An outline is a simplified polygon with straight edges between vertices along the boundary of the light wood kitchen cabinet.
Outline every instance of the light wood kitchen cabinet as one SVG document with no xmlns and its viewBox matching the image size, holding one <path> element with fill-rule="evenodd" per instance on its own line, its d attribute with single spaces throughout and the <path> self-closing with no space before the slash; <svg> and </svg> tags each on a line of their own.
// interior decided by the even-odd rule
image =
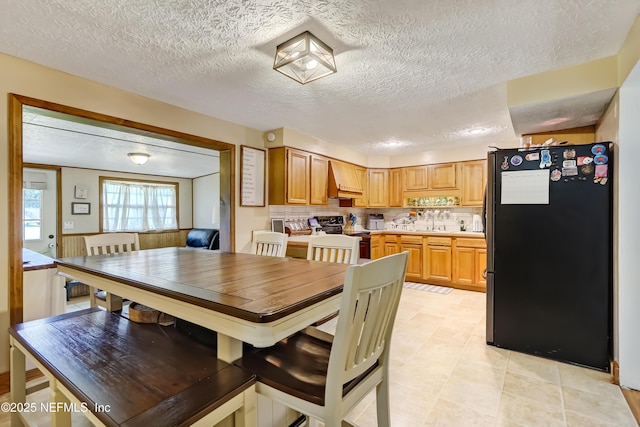
<svg viewBox="0 0 640 427">
<path fill-rule="evenodd" d="M 362 197 L 357 197 L 353 199 L 353 207 L 368 207 L 368 188 L 367 169 L 359 166 L 355 166 L 356 174 L 361 185 L 363 190 Z"/>
<path fill-rule="evenodd" d="M 368 169 L 368 207 L 387 207 L 389 204 L 389 186 L 388 169 Z"/>
<path fill-rule="evenodd" d="M 429 165 L 428 169 L 429 173 L 428 181 L 429 183 L 429 188 L 434 190 L 445 189 L 450 189 L 457 188 L 457 175 L 458 163 L 444 163 L 442 164 Z"/>
<path fill-rule="evenodd" d="M 424 262 L 423 257 L 423 237 L 414 235 L 400 235 L 400 252 L 408 251 L 409 255 L 406 273 L 406 278 L 414 278 L 421 279 L 423 275 L 423 266 Z"/>
<path fill-rule="evenodd" d="M 409 167 L 403 168 L 404 180 L 404 191 L 427 190 L 428 188 L 428 166 L 424 165 L 425 166 L 421 166 Z"/>
<path fill-rule="evenodd" d="M 268 171 L 269 181 L 269 204 L 278 205 L 290 204 L 297 205 L 308 205 L 310 197 L 310 153 L 285 147 L 280 147 L 269 149 Z"/>
<path fill-rule="evenodd" d="M 370 259 L 375 260 L 383 257 L 385 253 L 384 236 L 381 234 L 371 234 L 370 243 Z"/>
<path fill-rule="evenodd" d="M 328 184 L 329 160 L 326 158 L 312 154 L 310 157 L 310 205 L 328 205 Z"/>
<path fill-rule="evenodd" d="M 486 267 L 486 256 L 485 241 L 480 238 L 457 238 L 453 240 L 453 248 L 452 252 L 453 258 L 452 266 L 453 274 L 453 283 L 464 289 L 486 291 L 486 284 L 482 276 L 482 272 Z"/>
<path fill-rule="evenodd" d="M 426 237 L 424 240 L 424 266 L 425 268 L 423 277 L 425 280 L 438 282 L 450 282 L 452 277 L 451 272 L 452 268 L 451 261 L 451 237 Z"/>
<path fill-rule="evenodd" d="M 486 160 L 476 160 L 478 161 L 461 162 L 462 185 L 461 206 L 482 206 L 487 177 L 486 166 Z"/>
<path fill-rule="evenodd" d="M 400 253 L 400 235 L 390 235 L 386 234 L 384 237 L 384 256 Z"/>
<path fill-rule="evenodd" d="M 402 207 L 404 202 L 403 197 L 403 172 L 402 168 L 389 169 L 389 207 Z"/>
</svg>

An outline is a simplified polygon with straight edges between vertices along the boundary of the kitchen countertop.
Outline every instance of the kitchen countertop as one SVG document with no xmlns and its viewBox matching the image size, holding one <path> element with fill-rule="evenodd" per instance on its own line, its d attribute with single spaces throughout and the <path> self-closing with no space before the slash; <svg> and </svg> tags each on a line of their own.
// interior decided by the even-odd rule
<svg viewBox="0 0 640 427">
<path fill-rule="evenodd" d="M 484 233 L 480 232 L 448 232 L 442 231 L 438 232 L 430 231 L 419 231 L 397 230 L 357 230 L 360 232 L 370 231 L 371 235 L 378 234 L 391 234 L 395 235 L 400 234 L 430 236 L 455 237 L 484 238 Z M 288 246 L 307 246 L 310 235 L 291 235 L 288 240 Z"/>
<path fill-rule="evenodd" d="M 413 235 L 434 236 L 459 237 L 484 238 L 485 236 L 483 232 L 476 232 L 460 231 L 456 232 L 444 231 L 421 231 L 399 230 L 376 230 L 371 232 L 371 234 L 406 234 Z"/>
</svg>

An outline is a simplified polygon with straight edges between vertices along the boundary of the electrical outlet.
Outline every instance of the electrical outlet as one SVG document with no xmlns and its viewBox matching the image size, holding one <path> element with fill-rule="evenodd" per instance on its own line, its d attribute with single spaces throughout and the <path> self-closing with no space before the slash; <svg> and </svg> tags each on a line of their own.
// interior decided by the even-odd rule
<svg viewBox="0 0 640 427">
<path fill-rule="evenodd" d="M 64 221 L 63 226 L 64 229 L 73 229 L 74 227 L 74 222 L 72 221 Z"/>
</svg>

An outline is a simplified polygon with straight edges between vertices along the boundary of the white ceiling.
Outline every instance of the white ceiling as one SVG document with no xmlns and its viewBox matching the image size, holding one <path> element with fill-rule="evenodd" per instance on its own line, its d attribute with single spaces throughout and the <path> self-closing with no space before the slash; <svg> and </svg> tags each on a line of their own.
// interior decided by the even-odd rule
<svg viewBox="0 0 640 427">
<path fill-rule="evenodd" d="M 506 81 L 617 54 L 640 9 L 639 0 L 255 0 L 181 0 L 163 1 L 141 0 L 12 0 L 5 2 L 0 19 L 0 51 L 41 64 L 168 103 L 261 130 L 291 128 L 329 142 L 372 154 L 393 154 L 400 149 L 405 153 L 483 143 L 497 143 L 516 140 L 506 101 Z M 335 49 L 338 73 L 303 86 L 272 70 L 273 56 L 276 45 L 307 29 Z M 484 135 L 469 135 L 469 128 L 484 127 Z M 394 148 L 385 147 L 384 142 L 398 142 Z"/>
<path fill-rule="evenodd" d="M 178 141 L 165 137 L 114 125 L 107 125 L 91 120 L 25 106 L 23 113 L 23 162 L 30 163 L 164 176 L 187 178 L 195 178 L 219 172 L 219 152 L 203 148 L 182 144 Z M 145 165 L 136 165 L 128 159 L 127 153 L 145 153 L 151 156 Z"/>
</svg>

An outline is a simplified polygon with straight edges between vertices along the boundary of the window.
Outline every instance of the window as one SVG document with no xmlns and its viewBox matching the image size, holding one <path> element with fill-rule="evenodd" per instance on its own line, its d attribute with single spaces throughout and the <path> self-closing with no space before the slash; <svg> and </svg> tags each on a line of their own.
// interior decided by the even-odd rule
<svg viewBox="0 0 640 427">
<path fill-rule="evenodd" d="M 178 229 L 177 206 L 178 183 L 174 183 L 147 181 L 128 181 L 101 177 L 101 194 L 102 228 L 103 232 L 120 232 L 129 231 L 136 232 L 174 230 Z"/>
<path fill-rule="evenodd" d="M 43 190 L 29 189 L 23 189 L 23 240 L 42 240 L 42 215 L 43 211 L 42 207 L 43 195 Z"/>
</svg>

